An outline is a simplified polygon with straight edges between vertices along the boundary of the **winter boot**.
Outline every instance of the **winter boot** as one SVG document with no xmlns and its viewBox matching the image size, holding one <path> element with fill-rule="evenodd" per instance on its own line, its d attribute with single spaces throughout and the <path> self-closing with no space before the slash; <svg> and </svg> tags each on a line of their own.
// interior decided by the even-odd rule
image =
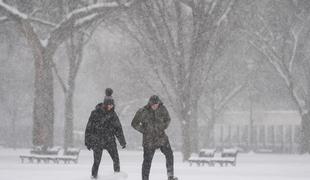
<svg viewBox="0 0 310 180">
<path fill-rule="evenodd" d="M 170 176 L 172 177 L 168 177 L 168 180 L 178 180 L 178 178 L 176 177 Z"/>
</svg>

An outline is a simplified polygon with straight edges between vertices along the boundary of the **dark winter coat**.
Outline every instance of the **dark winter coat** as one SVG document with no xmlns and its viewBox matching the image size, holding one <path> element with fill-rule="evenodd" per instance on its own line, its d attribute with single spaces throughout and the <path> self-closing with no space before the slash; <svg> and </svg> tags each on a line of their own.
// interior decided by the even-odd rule
<svg viewBox="0 0 310 180">
<path fill-rule="evenodd" d="M 133 119 L 131 125 L 132 127 L 143 134 L 143 147 L 154 148 L 158 148 L 168 143 L 169 143 L 169 141 L 168 137 L 165 132 L 165 131 L 168 127 L 171 120 L 168 112 L 166 108 L 163 104 L 161 101 L 157 110 L 153 110 L 149 104 L 138 110 Z"/>
<path fill-rule="evenodd" d="M 125 146 L 126 144 L 125 138 L 123 132 L 121 124 L 117 115 L 114 109 L 110 111 L 105 110 L 101 108 L 101 104 L 96 105 L 96 109 L 92 111 L 85 131 L 85 145 L 89 148 L 93 149 L 96 148 L 107 148 L 111 145 L 115 145 L 115 138 L 116 136 L 121 146 Z"/>
</svg>

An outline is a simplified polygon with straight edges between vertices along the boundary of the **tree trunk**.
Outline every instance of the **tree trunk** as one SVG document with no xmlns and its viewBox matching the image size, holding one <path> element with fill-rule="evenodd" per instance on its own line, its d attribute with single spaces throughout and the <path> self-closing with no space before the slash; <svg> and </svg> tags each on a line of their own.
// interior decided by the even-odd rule
<svg viewBox="0 0 310 180">
<path fill-rule="evenodd" d="M 18 26 L 24 34 L 28 44 L 31 48 L 34 59 L 34 93 L 33 116 L 33 128 L 32 133 L 33 137 L 32 141 L 34 146 L 41 145 L 46 147 L 53 146 L 53 142 L 54 118 L 54 89 L 53 85 L 52 62 L 54 53 L 54 50 L 48 49 L 42 46 L 38 36 L 35 31 L 31 25 L 28 21 L 20 21 Z"/>
<path fill-rule="evenodd" d="M 203 142 L 204 148 L 213 147 L 214 147 L 213 135 L 212 133 L 214 128 L 214 124 L 209 124 L 208 122 L 208 124 L 205 131 L 204 144 Z M 212 121 L 214 120 L 209 120 Z"/>
<path fill-rule="evenodd" d="M 17 115 L 17 111 L 18 110 L 14 109 L 12 111 L 11 127 L 11 138 L 10 136 L 11 143 L 10 141 L 11 146 L 15 151 L 16 147 L 16 127 Z"/>
<path fill-rule="evenodd" d="M 191 135 L 190 133 L 191 141 L 191 153 L 194 152 L 198 152 L 199 150 L 199 141 L 200 143 L 199 136 L 198 119 L 198 102 L 193 102 L 192 106 L 191 104 L 190 117 L 190 125 Z"/>
<path fill-rule="evenodd" d="M 66 98 L 65 99 L 65 119 L 64 134 L 65 132 L 64 141 L 64 148 L 66 149 L 69 147 L 73 147 L 74 143 L 73 132 L 74 127 L 73 120 L 74 119 L 73 114 L 74 116 L 73 107 L 73 101 L 74 89 L 74 84 L 73 79 L 69 79 L 69 85 L 66 93 L 65 94 Z"/>
<path fill-rule="evenodd" d="M 218 113 L 216 108 L 215 105 L 215 100 L 214 94 L 215 96 L 215 91 L 213 88 L 211 92 L 212 95 L 210 99 L 211 106 L 209 107 L 211 108 L 210 113 L 210 117 L 206 123 L 205 135 L 204 140 L 204 147 L 213 147 L 211 146 L 215 144 L 211 144 L 214 143 L 212 138 L 213 136 L 213 134 L 210 134 L 214 132 L 213 130 L 214 130 L 215 125 Z M 212 76 L 214 82 L 214 76 Z"/>
<path fill-rule="evenodd" d="M 182 105 L 179 119 L 180 119 L 181 126 L 182 130 L 182 147 L 183 161 L 184 161 L 188 160 L 192 152 L 197 152 L 198 150 L 199 139 L 198 136 L 199 132 L 198 131 L 197 114 L 197 110 L 196 106 L 188 105 L 188 103 L 186 103 L 186 100 L 183 102 L 187 104 Z"/>
<path fill-rule="evenodd" d="M 214 134 L 211 134 L 215 131 L 213 131 L 215 126 L 216 119 L 216 115 L 215 115 L 216 113 L 214 109 L 211 111 L 211 115 L 209 121 L 207 121 L 206 129 L 205 131 L 204 148 L 209 147 L 214 147 L 214 142 L 212 138 L 213 138 Z"/>
<path fill-rule="evenodd" d="M 83 34 L 74 35 L 74 34 L 75 33 L 71 32 L 70 42 L 67 46 L 67 52 L 69 61 L 69 65 L 68 86 L 64 92 L 66 97 L 65 102 L 65 117 L 64 134 L 65 132 L 64 139 L 64 148 L 66 149 L 69 147 L 73 147 L 74 145 L 74 138 L 73 134 L 74 128 L 74 109 L 73 105 L 75 88 L 75 82 L 80 64 L 83 58 L 84 36 Z"/>
<path fill-rule="evenodd" d="M 191 146 L 190 129 L 190 125 L 188 120 L 184 118 L 183 118 L 181 123 L 182 131 L 182 149 L 183 161 L 187 161 L 189 158 L 191 154 Z"/>
<path fill-rule="evenodd" d="M 302 117 L 301 128 L 301 135 L 300 152 L 303 153 L 310 153 L 310 114 L 308 111 L 308 113 L 301 116 Z"/>
<path fill-rule="evenodd" d="M 54 89 L 53 84 L 52 63 L 51 65 L 52 60 L 51 56 L 46 55 L 42 47 L 41 52 L 34 54 L 35 70 L 35 84 L 34 82 L 35 88 L 34 100 L 33 113 L 33 145 L 43 145 L 47 147 L 53 146 L 53 140 L 54 136 L 53 132 L 54 128 Z"/>
</svg>

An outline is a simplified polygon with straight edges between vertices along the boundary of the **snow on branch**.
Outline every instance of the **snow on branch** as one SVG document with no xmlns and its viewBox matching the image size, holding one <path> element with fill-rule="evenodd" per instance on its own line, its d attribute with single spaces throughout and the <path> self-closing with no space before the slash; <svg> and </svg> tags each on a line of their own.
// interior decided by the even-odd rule
<svg viewBox="0 0 310 180">
<path fill-rule="evenodd" d="M 295 26 L 291 31 L 291 32 L 293 39 L 293 48 L 289 64 L 289 72 L 291 73 L 292 71 L 294 62 L 296 58 L 297 49 L 299 41 L 299 37 L 301 33 L 302 32 L 305 25 L 305 22 L 304 22 L 299 26 Z"/>
<path fill-rule="evenodd" d="M 28 18 L 28 19 L 30 22 L 34 22 L 44 25 L 52 27 L 56 27 L 56 24 L 55 24 L 51 22 L 36 18 L 30 17 L 32 18 Z"/>
<path fill-rule="evenodd" d="M 132 0 L 130 1 L 121 5 L 115 2 L 105 3 L 101 3 L 90 5 L 89 6 L 77 9 L 68 14 L 50 33 L 50 34 L 47 47 L 54 49 L 57 47 L 57 44 L 61 44 L 66 38 L 70 32 L 70 29 L 74 28 L 77 31 L 81 30 L 79 29 L 88 26 L 100 18 L 101 18 L 118 10 L 132 6 L 134 3 L 140 1 L 138 0 Z"/>
<path fill-rule="evenodd" d="M 2 17 L 0 17 L 0 22 L 4 22 L 8 20 L 8 18 L 4 16 Z"/>
<path fill-rule="evenodd" d="M 284 64 L 281 65 L 281 61 L 279 56 L 276 54 L 274 49 L 267 41 L 267 40 L 258 33 L 256 32 L 252 32 L 245 30 L 241 31 L 245 33 L 248 35 L 248 36 L 253 38 L 256 40 L 249 40 L 248 43 L 255 49 L 264 56 L 265 56 L 267 60 L 272 66 L 280 76 L 285 82 L 287 86 L 290 86 L 291 82 L 290 79 L 289 74 L 286 73 L 284 66 Z M 258 44 L 258 42 L 260 42 L 263 44 Z"/>
<path fill-rule="evenodd" d="M 134 0 L 132 1 L 130 1 L 124 4 L 120 4 L 116 2 L 110 2 L 93 4 L 86 7 L 81 8 L 73 11 L 67 15 L 63 22 L 60 23 L 59 26 L 67 21 L 69 21 L 77 19 L 96 13 L 102 13 L 103 10 L 108 9 L 122 7 L 129 7 L 136 1 Z"/>
<path fill-rule="evenodd" d="M 189 7 L 193 9 L 194 8 L 194 4 L 193 0 L 179 0 L 180 2 Z"/>
<path fill-rule="evenodd" d="M 45 25 L 52 27 L 55 27 L 56 25 L 52 23 L 41 19 L 30 17 L 28 15 L 21 12 L 14 7 L 11 6 L 3 2 L 3 0 L 0 0 L 0 10 L 3 10 L 7 17 L 0 17 L 0 21 L 4 21 L 8 20 L 8 17 L 10 17 L 16 20 L 27 20 L 31 22 L 34 22 Z"/>
<path fill-rule="evenodd" d="M 95 18 L 98 14 L 99 13 L 95 13 L 93 14 L 92 14 L 83 18 L 79 19 L 76 21 L 74 26 L 79 26 L 83 24 L 88 21 L 90 21 Z"/>
<path fill-rule="evenodd" d="M 293 46 L 293 48 L 291 56 L 289 63 L 289 72 L 291 73 L 293 68 L 293 64 L 296 58 L 294 57 L 296 57 L 296 53 L 298 44 L 298 40 L 299 40 L 298 36 L 296 37 L 294 37 Z"/>
<path fill-rule="evenodd" d="M 108 3 L 100 3 L 87 6 L 73 11 L 66 16 L 65 21 L 78 16 L 83 16 L 83 14 L 87 14 L 100 10 L 102 10 L 102 8 L 114 8 L 119 6 L 119 4 L 115 2 L 110 2 Z"/>
<path fill-rule="evenodd" d="M 308 110 L 307 110 L 305 101 L 298 96 L 297 90 L 293 83 L 294 83 L 291 78 L 292 65 L 295 58 L 295 56 L 294 58 L 296 52 L 293 52 L 293 56 L 291 57 L 288 72 L 285 68 L 287 67 L 282 67 L 285 65 L 281 65 L 280 61 L 277 56 L 271 55 L 273 54 L 268 53 L 268 48 L 271 48 L 269 47 L 263 46 L 259 46 L 254 43 L 255 42 L 249 41 L 250 44 L 259 52 L 266 57 L 267 60 L 272 66 L 284 81 L 285 81 L 286 85 L 290 90 L 292 94 L 292 97 L 295 102 L 299 108 L 300 113 L 303 115 L 308 113 Z M 297 39 L 298 41 L 297 37 L 294 42 L 294 44 L 293 51 L 296 51 L 297 43 Z"/>
<path fill-rule="evenodd" d="M 217 6 L 218 1 L 214 0 L 214 2 L 213 0 L 209 11 L 208 14 L 212 14 L 214 9 L 215 9 L 216 4 Z"/>
<path fill-rule="evenodd" d="M 3 0 L 0 0 L 0 11 L 1 9 L 9 16 L 13 16 L 14 18 L 21 19 L 27 19 L 28 17 L 27 15 L 21 12 L 14 7 L 11 6 L 3 2 Z"/>
</svg>

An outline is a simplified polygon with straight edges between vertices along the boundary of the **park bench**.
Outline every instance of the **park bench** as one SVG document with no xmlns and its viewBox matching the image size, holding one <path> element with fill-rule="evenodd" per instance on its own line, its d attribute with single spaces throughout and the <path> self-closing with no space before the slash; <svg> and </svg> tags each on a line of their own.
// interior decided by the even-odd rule
<svg viewBox="0 0 310 180">
<path fill-rule="evenodd" d="M 193 155 L 189 158 L 188 162 L 190 163 L 190 167 L 193 163 L 195 163 L 199 166 L 207 164 L 210 166 L 214 166 L 217 164 L 219 164 L 221 166 L 225 166 L 229 165 L 236 166 L 238 151 L 237 149 L 223 149 L 220 153 L 216 153 L 216 150 L 214 149 L 201 149 L 198 155 Z"/>
<path fill-rule="evenodd" d="M 58 156 L 57 158 L 57 162 L 63 161 L 63 163 L 67 164 L 71 162 L 76 163 L 74 164 L 78 163 L 79 153 L 80 153 L 80 149 L 73 148 L 69 148 L 65 151 L 64 152 L 62 156 Z"/>
<path fill-rule="evenodd" d="M 55 147 L 51 148 L 42 146 L 35 146 L 30 150 L 30 154 L 20 155 L 21 162 L 24 163 L 25 159 L 26 159 L 31 163 L 37 162 L 38 163 L 42 162 L 49 163 L 49 161 L 56 161 L 55 157 L 57 156 L 61 148 L 59 147 Z"/>
<path fill-rule="evenodd" d="M 44 149 L 44 152 L 40 151 L 40 147 L 34 147 L 30 152 L 30 154 L 22 155 L 20 155 L 21 163 L 25 163 L 25 159 L 27 159 L 29 163 L 36 163 L 34 162 L 40 163 L 42 162 L 47 163 L 52 162 L 58 164 L 59 162 L 63 162 L 64 164 L 68 164 L 72 162 L 74 163 L 78 163 L 78 161 L 80 150 L 75 148 L 69 148 L 65 151 L 63 151 L 63 155 L 59 155 L 60 148 L 59 147 L 51 148 Z"/>
<path fill-rule="evenodd" d="M 20 155 L 21 162 L 24 163 L 25 161 L 25 159 L 27 159 L 29 163 L 35 163 L 35 162 L 39 163 L 43 162 L 45 163 L 49 163 L 50 161 L 54 161 L 52 162 L 57 163 L 57 160 L 55 155 L 37 155 L 33 154 L 31 155 Z"/>
<path fill-rule="evenodd" d="M 199 153 L 198 154 L 198 155 L 193 154 L 189 159 L 190 166 L 192 166 L 193 163 L 196 163 L 198 166 L 207 164 L 210 165 L 211 165 L 212 161 L 211 160 L 213 159 L 216 152 L 216 149 L 201 149 Z"/>
<path fill-rule="evenodd" d="M 233 166 L 236 166 L 237 157 L 238 153 L 238 150 L 236 149 L 223 149 L 220 156 L 218 157 L 214 157 L 211 161 L 211 165 L 214 166 L 215 164 L 219 164 L 221 166 L 225 166 L 223 165 L 227 166 L 229 164 Z"/>
</svg>

